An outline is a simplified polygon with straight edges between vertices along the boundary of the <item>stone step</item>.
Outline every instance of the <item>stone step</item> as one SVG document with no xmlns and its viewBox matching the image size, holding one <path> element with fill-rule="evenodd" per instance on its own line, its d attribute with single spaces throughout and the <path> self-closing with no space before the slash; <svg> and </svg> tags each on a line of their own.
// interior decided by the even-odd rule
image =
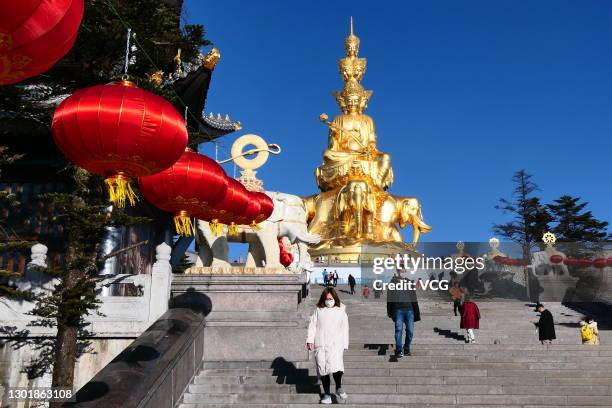
<svg viewBox="0 0 612 408">
<path fill-rule="evenodd" d="M 609 407 L 612 402 L 612 395 L 577 396 L 555 395 L 487 394 L 430 395 L 426 394 L 351 394 L 346 402 L 357 404 L 423 404 L 420 406 L 429 406 L 433 404 L 464 405 L 518 406 L 535 405 L 554 407 L 570 406 L 575 407 L 592 405 Z M 319 394 L 275 394 L 255 393 L 233 394 L 216 394 L 204 393 L 202 394 L 185 394 L 184 403 L 190 404 L 199 403 L 264 404 L 296 404 L 305 403 L 312 404 L 319 401 Z"/>
<path fill-rule="evenodd" d="M 557 396 L 579 396 L 583 395 L 590 396 L 608 396 L 612 399 L 612 388 L 608 386 L 585 385 L 581 386 L 529 385 L 506 385 L 496 384 L 450 385 L 378 384 L 374 385 L 368 384 L 343 384 L 344 390 L 351 395 L 358 394 L 411 394 L 434 395 L 460 395 L 464 394 L 497 395 L 527 395 L 536 396 L 540 395 Z M 271 384 L 246 384 L 236 385 L 201 384 L 189 386 L 189 392 L 193 394 L 227 394 L 250 393 L 274 393 L 278 394 L 317 393 L 321 391 L 319 385 L 312 385 L 308 388 L 302 387 L 299 391 L 294 385 L 282 384 L 275 385 Z"/>
</svg>

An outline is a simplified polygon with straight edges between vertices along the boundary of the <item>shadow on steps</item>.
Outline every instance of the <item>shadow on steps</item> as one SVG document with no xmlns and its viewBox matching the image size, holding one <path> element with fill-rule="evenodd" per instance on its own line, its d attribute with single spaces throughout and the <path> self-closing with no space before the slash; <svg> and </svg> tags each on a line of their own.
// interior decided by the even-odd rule
<svg viewBox="0 0 612 408">
<path fill-rule="evenodd" d="M 449 338 L 457 340 L 463 342 L 465 342 L 466 339 L 464 335 L 458 333 L 450 330 L 444 329 L 440 329 L 436 327 L 432 330 L 436 333 L 447 338 Z"/>
<path fill-rule="evenodd" d="M 295 364 L 281 357 L 277 357 L 272 363 L 270 367 L 273 371 L 272 375 L 277 377 L 277 384 L 290 384 L 296 386 L 296 393 L 304 393 L 319 394 L 320 391 L 317 376 L 311 376 L 309 369 L 305 368 L 301 369 L 297 368 Z"/>
</svg>

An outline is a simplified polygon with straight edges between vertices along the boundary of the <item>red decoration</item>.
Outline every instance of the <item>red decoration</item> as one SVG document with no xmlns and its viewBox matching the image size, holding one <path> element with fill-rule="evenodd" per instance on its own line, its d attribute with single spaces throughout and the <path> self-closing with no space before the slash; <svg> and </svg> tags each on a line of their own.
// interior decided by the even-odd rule
<svg viewBox="0 0 612 408">
<path fill-rule="evenodd" d="M 606 259 L 604 258 L 598 258 L 593 261 L 593 266 L 595 266 L 597 268 L 605 268 L 606 266 Z"/>
<path fill-rule="evenodd" d="M 578 265 L 581 267 L 589 267 L 593 265 L 593 261 L 591 259 L 583 258 L 578 260 Z"/>
<path fill-rule="evenodd" d="M 612 257 L 608 257 L 610 258 L 607 258 L 607 265 L 608 267 L 612 267 Z"/>
<path fill-rule="evenodd" d="M 255 226 L 257 217 L 260 215 L 261 205 L 260 201 L 255 198 L 252 193 L 249 193 L 249 203 L 244 212 L 238 219 L 237 224 L 242 224 Z"/>
<path fill-rule="evenodd" d="M 204 210 L 222 201 L 226 194 L 228 183 L 228 179 L 222 167 L 215 161 L 203 155 L 189 151 L 185 151 L 178 161 L 171 167 L 156 174 L 139 178 L 139 185 L 143 195 L 146 199 L 157 207 L 175 215 L 174 219 L 177 232 L 182 235 L 191 235 L 192 230 L 191 217 L 200 214 Z"/>
<path fill-rule="evenodd" d="M 285 267 L 288 267 L 292 263 L 294 259 L 293 254 L 292 254 L 286 250 L 281 238 L 279 238 L 278 241 L 280 253 L 279 256 L 279 260 L 281 264 Z"/>
<path fill-rule="evenodd" d="M 55 112 L 52 127 L 54 140 L 65 156 L 77 165 L 91 172 L 105 176 L 111 200 L 119 207 L 123 207 L 126 199 L 134 206 L 136 196 L 128 184 L 130 179 L 157 173 L 172 166 L 182 155 L 187 144 L 187 132 L 183 118 L 166 99 L 136 87 L 132 82 L 123 81 L 106 85 L 99 85 L 77 91 L 61 103 Z"/>
<path fill-rule="evenodd" d="M 84 11 L 84 0 L 19 0 L 10 2 L 2 2 L 2 13 L 0 13 L 0 85 L 13 84 L 46 71 L 58 62 L 72 47 L 75 42 Z"/>
<path fill-rule="evenodd" d="M 562 262 L 563 261 L 563 257 L 560 255 L 552 255 L 550 258 L 550 262 L 553 263 L 557 264 Z"/>
<path fill-rule="evenodd" d="M 215 205 L 208 207 L 199 212 L 196 217 L 209 222 L 213 234 L 218 235 L 222 233 L 221 224 L 228 224 L 228 234 L 235 236 L 238 232 L 237 226 L 238 220 L 245 212 L 249 204 L 251 197 L 249 193 L 246 189 L 240 182 L 233 178 L 227 178 L 228 185 L 226 193 L 223 199 Z"/>
<path fill-rule="evenodd" d="M 498 255 L 494 257 L 493 260 L 498 263 L 503 263 L 503 261 L 505 258 L 505 257 Z"/>
<path fill-rule="evenodd" d="M 260 209 L 258 214 L 255 220 L 256 223 L 259 223 L 267 219 L 271 216 L 274 209 L 274 202 L 269 196 L 264 193 L 258 192 L 253 192 L 252 195 L 255 199 L 259 201 L 260 205 Z"/>
<path fill-rule="evenodd" d="M 577 266 L 579 261 L 575 258 L 571 257 L 566 257 L 563 262 L 566 266 Z"/>
</svg>

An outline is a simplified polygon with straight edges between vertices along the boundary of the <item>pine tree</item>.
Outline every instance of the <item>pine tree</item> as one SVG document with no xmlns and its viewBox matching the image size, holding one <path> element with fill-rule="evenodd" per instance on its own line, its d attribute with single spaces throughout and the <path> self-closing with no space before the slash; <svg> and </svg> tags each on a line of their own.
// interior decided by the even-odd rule
<svg viewBox="0 0 612 408">
<path fill-rule="evenodd" d="M 140 86 L 171 99 L 175 96 L 170 88 L 148 80 L 149 75 L 157 71 L 172 72 L 176 67 L 175 56 L 180 48 L 183 61 L 194 62 L 200 47 L 210 44 L 201 25 L 186 25 L 181 28 L 180 21 L 182 2 L 167 2 L 155 0 L 87 0 L 85 15 L 76 44 L 68 55 L 48 72 L 15 86 L 3 87 L 0 91 L 0 109 L 12 111 L 25 111 L 35 120 L 50 124 L 53 112 L 58 102 L 77 89 L 118 79 L 123 73 L 126 33 L 128 26 L 135 33 L 129 77 Z M 141 218 L 127 216 L 119 211 L 107 212 L 107 201 L 100 187 L 102 179 L 76 167 L 72 167 L 73 190 L 69 193 L 56 193 L 45 196 L 55 205 L 57 216 L 64 224 L 66 243 L 65 266 L 53 272 L 60 281 L 51 295 L 37 299 L 33 313 L 44 323 L 57 326 L 57 337 L 51 345 L 54 350 L 43 354 L 53 366 L 52 387 L 72 387 L 74 382 L 74 367 L 80 351 L 79 333 L 83 333 L 86 316 L 96 312 L 95 275 L 100 264 L 100 244 L 105 227 L 111 223 L 129 225 L 145 221 Z"/>
<path fill-rule="evenodd" d="M 188 269 L 194 265 L 194 263 L 193 262 L 189 260 L 188 256 L 185 254 L 180 260 L 178 264 L 174 267 L 173 272 L 174 273 L 183 273 Z"/>
<path fill-rule="evenodd" d="M 533 196 L 533 193 L 538 190 L 538 186 L 532 181 L 532 175 L 528 174 L 525 170 L 520 170 L 513 174 L 512 180 L 516 186 L 510 199 L 501 198 L 498 205 L 494 208 L 501 210 L 504 214 L 512 214 L 513 220 L 502 224 L 494 224 L 493 229 L 494 233 L 515 242 L 521 246 L 523 259 L 529 262 L 531 255 L 531 249 L 540 241 L 543 234 L 548 230 L 548 226 L 552 219 L 551 215 L 548 212 L 546 206 L 542 205 L 539 198 Z"/>
<path fill-rule="evenodd" d="M 0 255 L 16 251 L 20 252 L 25 251 L 32 245 L 32 243 L 21 240 L 16 235 L 4 221 L 0 221 Z M 31 292 L 18 290 L 17 288 L 0 280 L 0 296 L 3 296 L 15 299 L 22 299 L 29 300 L 33 298 Z M 8 154 L 8 148 L 4 146 L 0 146 L 0 177 L 2 167 L 15 162 L 20 159 L 24 155 L 12 154 Z M 20 205 L 15 195 L 6 191 L 0 191 L 0 204 L 11 207 Z M 0 269 L 0 278 L 18 278 L 20 275 L 9 270 L 4 269 Z"/>
<path fill-rule="evenodd" d="M 571 242 L 598 242 L 612 239 L 612 235 L 608 233 L 609 222 L 601 221 L 595 218 L 590 211 L 584 211 L 589 202 L 581 202 L 581 197 L 573 197 L 568 195 L 564 195 L 552 201 L 556 204 L 550 204 L 547 206 L 554 220 L 555 225 L 551 230 L 556 236 L 558 241 Z"/>
</svg>

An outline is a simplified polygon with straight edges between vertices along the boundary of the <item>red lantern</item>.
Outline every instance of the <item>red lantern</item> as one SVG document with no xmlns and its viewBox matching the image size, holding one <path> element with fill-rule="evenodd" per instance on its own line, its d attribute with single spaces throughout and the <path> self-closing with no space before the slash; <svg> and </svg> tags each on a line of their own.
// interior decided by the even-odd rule
<svg viewBox="0 0 612 408">
<path fill-rule="evenodd" d="M 560 255 L 552 255 L 550 258 L 550 262 L 556 264 L 561 263 L 563 261 L 563 257 Z"/>
<path fill-rule="evenodd" d="M 255 220 L 256 223 L 259 223 L 267 219 L 271 216 L 274 209 L 274 202 L 269 196 L 264 193 L 258 192 L 254 192 L 250 194 L 252 194 L 255 199 L 259 201 L 260 205 L 260 210 Z"/>
<path fill-rule="evenodd" d="M 612 257 L 608 257 L 610 258 L 607 258 L 607 265 L 608 267 L 612 267 Z"/>
<path fill-rule="evenodd" d="M 203 155 L 189 151 L 185 151 L 178 161 L 170 168 L 153 175 L 139 178 L 139 185 L 144 197 L 157 207 L 175 215 L 174 220 L 177 233 L 181 235 L 191 235 L 192 230 L 191 217 L 198 214 L 207 208 L 220 202 L 225 196 L 228 183 L 228 179 L 222 167 L 215 161 Z"/>
<path fill-rule="evenodd" d="M 84 11 L 84 0 L 19 0 L 11 2 L 2 2 L 2 13 L 0 13 L 0 85 L 13 84 L 46 71 L 58 62 L 72 47 L 75 42 Z"/>
<path fill-rule="evenodd" d="M 606 259 L 604 258 L 598 258 L 593 261 L 593 266 L 595 266 L 597 268 L 605 268 L 606 266 Z"/>
<path fill-rule="evenodd" d="M 132 82 L 123 81 L 106 85 L 99 85 L 77 91 L 61 103 L 55 112 L 52 127 L 54 140 L 66 157 L 77 165 L 91 172 L 105 176 L 111 201 L 119 207 L 123 207 L 127 199 L 134 206 L 136 196 L 129 185 L 129 179 L 157 173 L 172 166 L 181 156 L 185 150 L 188 136 L 183 118 L 166 99 L 136 87 Z"/>
<path fill-rule="evenodd" d="M 578 261 L 576 258 L 570 257 L 566 257 L 563 262 L 566 266 L 576 266 L 578 265 Z"/>
<path fill-rule="evenodd" d="M 241 224 L 255 226 L 257 217 L 260 215 L 261 205 L 260 201 L 256 199 L 253 193 L 249 193 L 250 199 L 249 203 L 244 213 L 238 220 L 237 224 Z"/>
<path fill-rule="evenodd" d="M 588 267 L 592 266 L 593 262 L 591 259 L 585 258 L 583 258 L 578 260 L 578 265 L 581 267 Z"/>
<path fill-rule="evenodd" d="M 505 257 L 498 255 L 493 258 L 493 259 L 495 262 L 503 264 L 506 258 L 507 257 Z"/>
<path fill-rule="evenodd" d="M 281 238 L 279 238 L 278 241 L 280 253 L 279 256 L 279 261 L 284 267 L 288 267 L 292 263 L 294 259 L 293 254 L 292 254 L 286 250 Z"/>
<path fill-rule="evenodd" d="M 214 234 L 221 234 L 219 223 L 229 225 L 229 234 L 234 235 L 238 233 L 237 226 L 238 218 L 244 214 L 248 206 L 251 199 L 250 193 L 246 189 L 237 179 L 227 177 L 227 191 L 223 199 L 215 205 L 208 207 L 196 215 L 197 218 L 210 222 L 211 229 Z"/>
</svg>

